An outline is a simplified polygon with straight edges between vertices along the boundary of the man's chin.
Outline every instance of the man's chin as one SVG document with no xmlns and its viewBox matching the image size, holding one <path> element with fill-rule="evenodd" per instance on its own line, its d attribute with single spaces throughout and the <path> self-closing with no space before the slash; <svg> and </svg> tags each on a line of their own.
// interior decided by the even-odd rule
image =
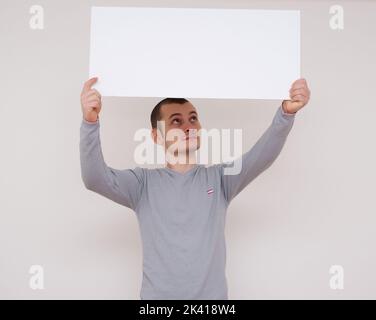
<svg viewBox="0 0 376 320">
<path fill-rule="evenodd" d="M 193 146 L 187 147 L 184 148 L 184 147 L 178 149 L 178 152 L 182 155 L 192 155 L 201 147 L 194 145 Z"/>
<path fill-rule="evenodd" d="M 189 152 L 194 152 L 198 150 L 200 146 L 199 146 L 195 144 L 194 145 L 188 146 L 184 149 L 186 152 L 191 151 Z"/>
</svg>

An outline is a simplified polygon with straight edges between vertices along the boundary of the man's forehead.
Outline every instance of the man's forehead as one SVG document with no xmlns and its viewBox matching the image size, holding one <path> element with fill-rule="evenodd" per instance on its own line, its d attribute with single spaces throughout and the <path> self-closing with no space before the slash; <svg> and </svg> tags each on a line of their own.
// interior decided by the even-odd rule
<svg viewBox="0 0 376 320">
<path fill-rule="evenodd" d="M 171 115 L 175 113 L 180 113 L 183 115 L 187 115 L 191 113 L 193 111 L 197 112 L 196 108 L 189 102 L 187 102 L 183 104 L 174 103 L 163 105 L 161 108 L 161 112 L 163 116 L 168 118 Z"/>
</svg>

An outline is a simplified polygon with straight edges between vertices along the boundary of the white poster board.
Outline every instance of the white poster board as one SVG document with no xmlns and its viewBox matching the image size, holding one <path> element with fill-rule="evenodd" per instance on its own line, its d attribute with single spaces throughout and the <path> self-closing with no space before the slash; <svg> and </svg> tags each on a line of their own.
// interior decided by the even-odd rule
<svg viewBox="0 0 376 320">
<path fill-rule="evenodd" d="M 246 99 L 288 99 L 291 83 L 300 77 L 300 11 L 292 10 L 209 9 L 191 8 L 107 7 L 93 7 L 91 15 L 90 76 L 98 76 L 99 80 L 95 87 L 104 96 L 145 97 L 163 97 Z"/>
</svg>

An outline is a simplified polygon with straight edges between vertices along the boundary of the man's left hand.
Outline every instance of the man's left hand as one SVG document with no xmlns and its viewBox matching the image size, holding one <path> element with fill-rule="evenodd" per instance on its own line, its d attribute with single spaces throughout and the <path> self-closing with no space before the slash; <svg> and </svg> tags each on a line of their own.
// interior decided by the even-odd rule
<svg viewBox="0 0 376 320">
<path fill-rule="evenodd" d="M 296 80 L 292 85 L 290 91 L 289 90 L 291 100 L 284 100 L 282 104 L 282 107 L 285 112 L 291 114 L 295 113 L 302 108 L 307 104 L 310 98 L 310 91 L 308 87 L 307 82 L 304 78 L 303 78 Z"/>
</svg>

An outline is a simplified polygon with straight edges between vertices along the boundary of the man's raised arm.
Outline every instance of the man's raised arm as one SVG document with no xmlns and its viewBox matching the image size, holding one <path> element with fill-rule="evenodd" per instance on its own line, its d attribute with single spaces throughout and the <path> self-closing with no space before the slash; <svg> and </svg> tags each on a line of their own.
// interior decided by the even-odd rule
<svg viewBox="0 0 376 320">
<path fill-rule="evenodd" d="M 310 93 L 305 79 L 298 79 L 292 85 L 290 92 L 291 100 L 284 100 L 278 109 L 271 124 L 252 148 L 237 159 L 229 163 L 223 163 L 219 165 L 224 195 L 228 203 L 248 185 L 253 180 L 270 166 L 279 155 L 283 147 L 294 122 L 296 112 L 309 102 Z M 241 162 L 241 171 L 237 174 L 226 174 L 225 168 L 234 166 L 235 161 Z"/>
<path fill-rule="evenodd" d="M 118 170 L 107 166 L 104 160 L 101 147 L 100 136 L 99 113 L 101 109 L 101 97 L 99 92 L 91 88 L 98 78 L 93 78 L 85 82 L 81 95 L 81 104 L 83 115 L 80 130 L 80 153 L 81 175 L 86 188 L 127 207 L 134 210 L 136 208 L 141 196 L 144 180 L 143 169 L 139 167 L 132 169 Z"/>
</svg>

